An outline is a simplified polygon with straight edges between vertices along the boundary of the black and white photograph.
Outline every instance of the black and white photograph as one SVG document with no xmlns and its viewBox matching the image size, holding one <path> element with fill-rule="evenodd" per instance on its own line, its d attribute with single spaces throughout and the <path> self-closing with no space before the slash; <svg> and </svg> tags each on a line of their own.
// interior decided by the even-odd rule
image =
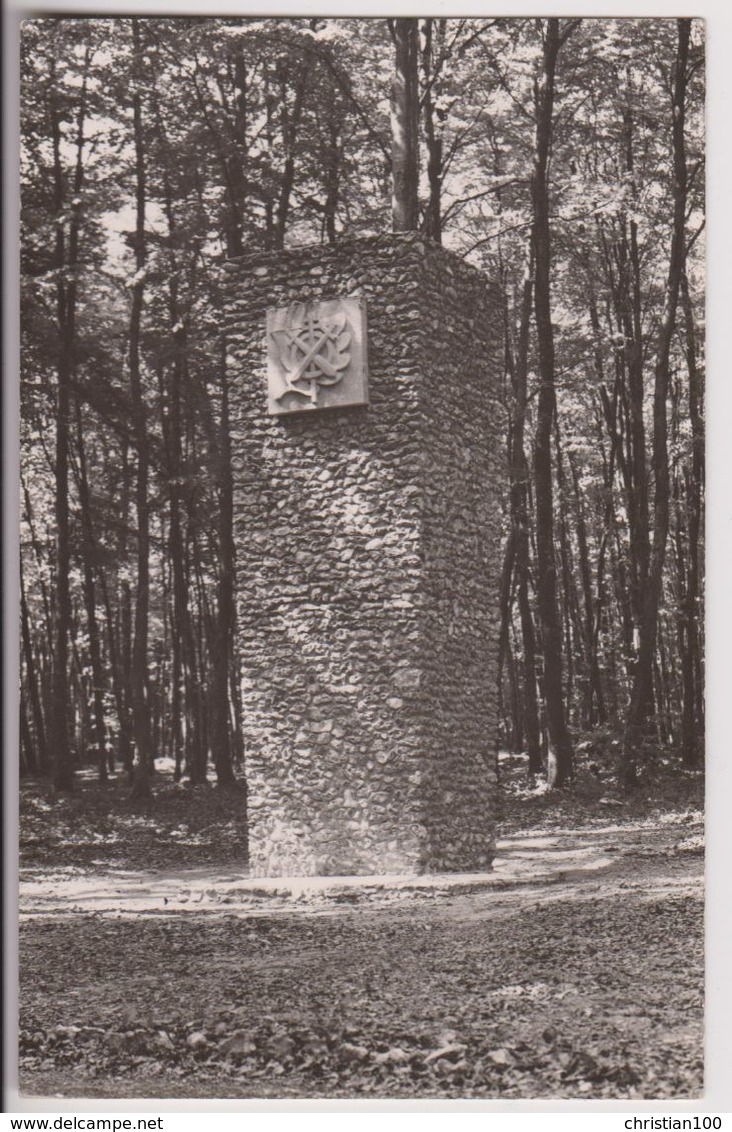
<svg viewBox="0 0 732 1132">
<path fill-rule="evenodd" d="M 705 1087 L 705 20 L 690 16 L 286 15 L 73 12 L 30 12 L 19 24 L 20 203 L 19 524 L 19 747 L 6 756 L 19 766 L 18 1088 L 27 1100 L 537 1101 L 702 1101 Z"/>
</svg>

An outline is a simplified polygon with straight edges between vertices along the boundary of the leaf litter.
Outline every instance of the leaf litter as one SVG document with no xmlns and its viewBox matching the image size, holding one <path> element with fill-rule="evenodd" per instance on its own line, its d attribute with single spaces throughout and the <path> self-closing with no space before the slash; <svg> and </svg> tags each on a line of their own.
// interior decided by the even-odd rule
<svg viewBox="0 0 732 1132">
<path fill-rule="evenodd" d="M 37 916 L 21 924 L 21 1084 L 26 1093 L 109 1096 L 538 1098 L 551 1097 L 654 1099 L 698 1096 L 702 1088 L 703 972 L 703 889 L 699 795 L 690 790 L 674 807 L 672 797 L 608 809 L 570 795 L 530 797 L 531 823 L 518 796 L 508 797 L 501 829 L 509 847 L 524 835 L 540 854 L 543 834 L 582 823 L 617 848 L 600 874 L 553 885 L 380 900 L 378 904 L 288 902 L 246 910 L 195 904 L 163 914 L 116 918 L 96 912 Z M 239 804 L 208 797 L 206 815 L 177 800 L 143 814 L 143 826 L 127 820 L 137 815 L 107 803 L 101 826 L 120 835 L 111 848 L 115 862 L 141 868 L 150 845 L 151 824 L 157 841 L 168 819 L 195 832 L 194 864 L 235 865 L 234 840 L 216 836 L 221 807 Z M 101 875 L 97 848 L 65 852 L 72 807 L 60 811 L 49 797 L 37 794 L 43 805 L 32 806 L 30 870 L 46 876 L 73 866 Z M 192 862 L 177 839 L 166 844 L 159 863 Z M 85 812 L 88 832 L 99 832 L 93 809 Z"/>
</svg>

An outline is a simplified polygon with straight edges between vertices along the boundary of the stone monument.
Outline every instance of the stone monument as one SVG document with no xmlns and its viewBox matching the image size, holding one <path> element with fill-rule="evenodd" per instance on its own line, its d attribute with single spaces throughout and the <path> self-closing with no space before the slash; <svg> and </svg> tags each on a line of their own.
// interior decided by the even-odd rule
<svg viewBox="0 0 732 1132">
<path fill-rule="evenodd" d="M 239 641 L 242 669 L 251 874 L 256 875 L 332 875 L 485 870 L 494 852 L 497 723 L 496 680 L 499 619 L 502 332 L 499 311 L 484 276 L 454 255 L 410 232 L 245 257 L 226 263 L 226 334 L 232 420 Z"/>
</svg>

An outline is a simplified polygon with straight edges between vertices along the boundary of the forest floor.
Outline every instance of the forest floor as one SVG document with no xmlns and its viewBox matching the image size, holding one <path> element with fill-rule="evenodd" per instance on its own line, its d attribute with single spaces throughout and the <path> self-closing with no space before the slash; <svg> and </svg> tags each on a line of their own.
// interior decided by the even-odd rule
<svg viewBox="0 0 732 1132">
<path fill-rule="evenodd" d="M 528 789 L 522 759 L 502 759 L 504 794 L 496 867 L 490 876 L 317 882 L 301 886 L 247 881 L 242 870 L 241 792 L 202 787 L 191 790 L 160 776 L 153 803 L 133 805 L 121 777 L 103 787 L 85 778 L 74 797 L 56 797 L 39 782 L 24 783 L 21 802 L 20 1081 L 24 1096 L 175 1098 L 663 1098 L 700 1096 L 703 1080 L 703 782 L 700 775 L 674 773 L 660 761 L 651 780 L 626 798 L 596 765 L 582 765 L 576 786 L 564 793 Z"/>
</svg>

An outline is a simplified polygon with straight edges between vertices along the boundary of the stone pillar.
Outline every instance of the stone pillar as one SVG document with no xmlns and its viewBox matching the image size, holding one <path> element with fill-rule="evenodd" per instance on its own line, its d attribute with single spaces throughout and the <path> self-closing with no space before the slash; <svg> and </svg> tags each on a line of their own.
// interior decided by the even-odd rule
<svg viewBox="0 0 732 1132">
<path fill-rule="evenodd" d="M 244 257 L 226 264 L 227 369 L 231 388 L 239 628 L 250 823 L 250 867 L 253 875 L 321 875 L 483 870 L 491 865 L 494 845 L 497 725 L 496 680 L 499 624 L 501 416 L 499 397 L 502 357 L 500 312 L 483 275 L 454 255 L 409 233 Z M 303 412 L 277 416 L 268 411 L 266 328 L 284 307 L 348 297 L 366 310 L 368 405 L 319 409 L 302 397 Z"/>
</svg>

